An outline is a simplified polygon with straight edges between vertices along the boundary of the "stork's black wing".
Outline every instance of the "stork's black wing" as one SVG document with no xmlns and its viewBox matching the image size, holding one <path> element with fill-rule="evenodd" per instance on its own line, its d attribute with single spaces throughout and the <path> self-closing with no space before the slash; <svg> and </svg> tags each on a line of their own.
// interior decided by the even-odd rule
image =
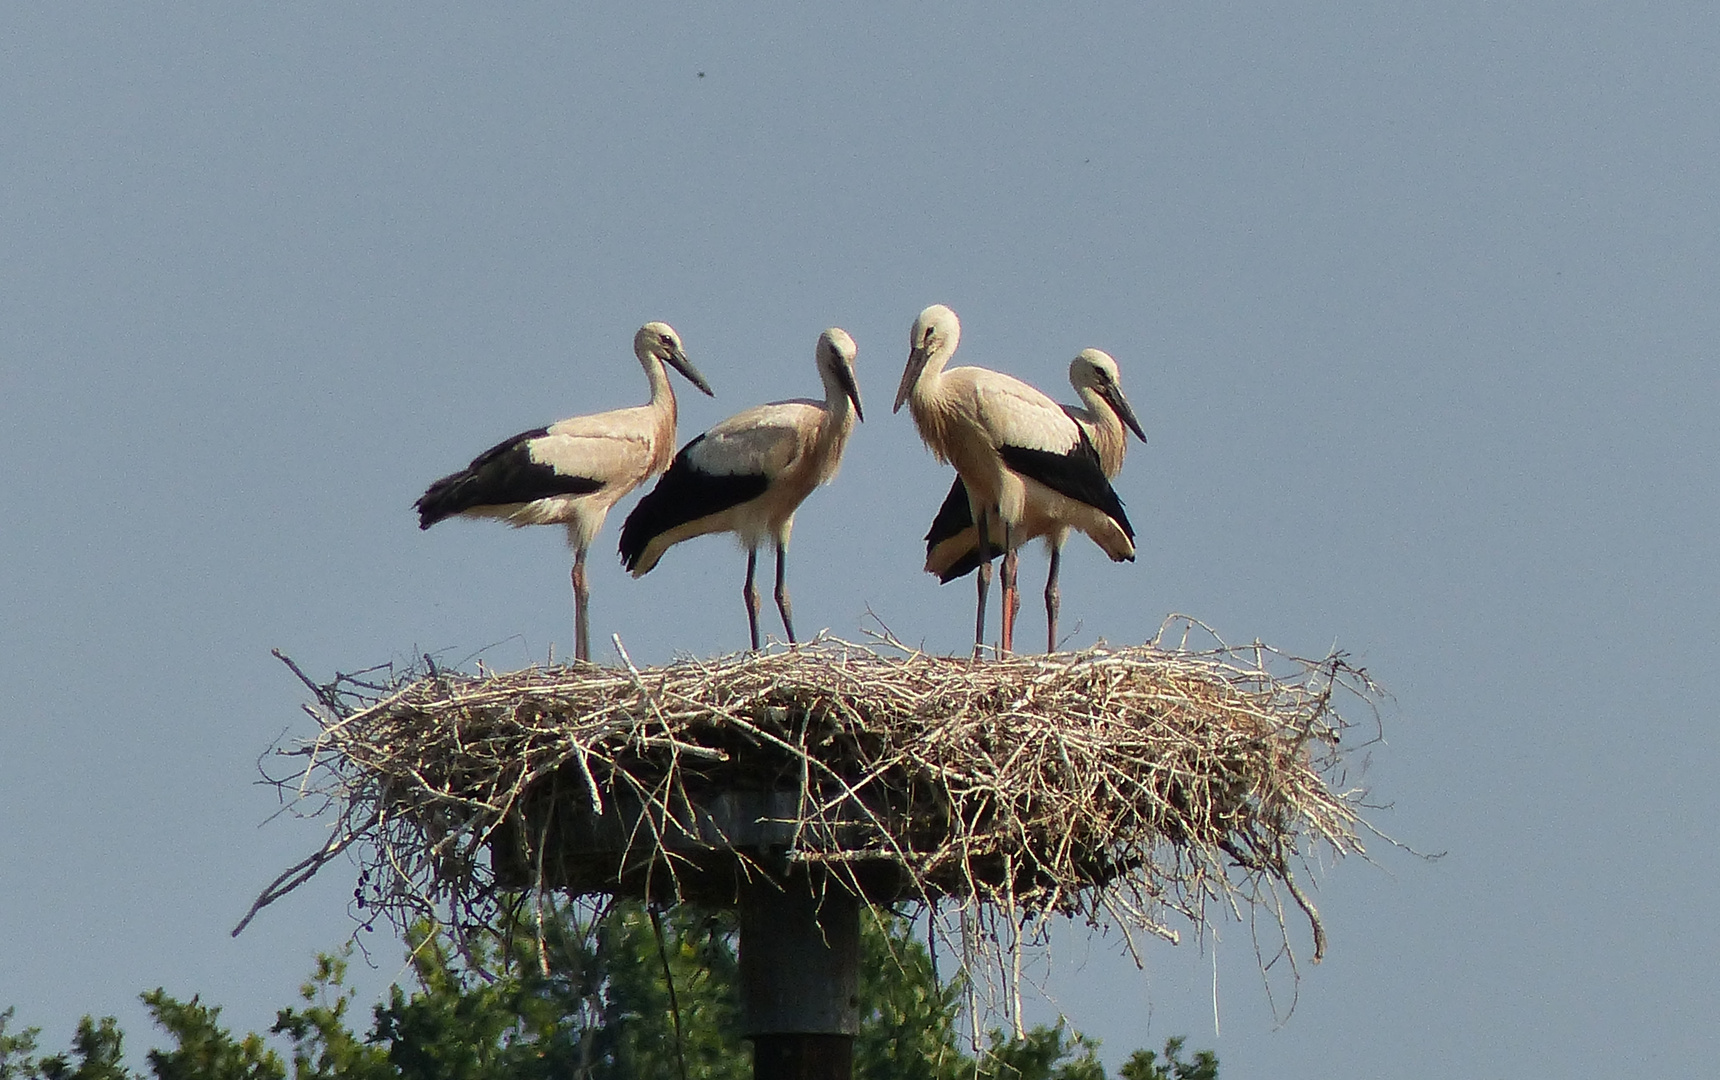
<svg viewBox="0 0 1720 1080">
<path fill-rule="evenodd" d="M 1096 450 L 1083 430 L 1077 445 L 1065 453 L 1008 445 L 998 448 L 1004 464 L 1013 471 L 1067 497 L 1098 509 L 1116 521 L 1126 536 L 1133 540 L 1135 534 L 1120 500 L 1105 475 Z"/>
<path fill-rule="evenodd" d="M 958 475 L 938 511 L 925 538 L 928 561 L 937 547 L 974 528 L 970 500 L 965 486 Z M 948 583 L 974 571 L 979 565 L 977 534 L 976 541 L 939 573 L 940 583 Z"/>
<path fill-rule="evenodd" d="M 513 505 L 559 495 L 579 495 L 592 493 L 603 487 L 603 482 L 593 478 L 561 472 L 551 466 L 533 461 L 530 455 L 530 442 L 548 434 L 548 428 L 537 428 L 517 435 L 497 444 L 476 457 L 466 468 L 434 482 L 416 503 L 422 530 L 446 518 L 477 507 Z"/>
<path fill-rule="evenodd" d="M 634 569 L 652 539 L 681 525 L 724 511 L 762 495 L 769 486 L 769 478 L 762 473 L 716 474 L 703 471 L 693 464 L 688 454 L 707 437 L 702 434 L 682 448 L 667 471 L 627 517 L 621 531 L 619 549 L 624 566 L 630 571 Z"/>
</svg>

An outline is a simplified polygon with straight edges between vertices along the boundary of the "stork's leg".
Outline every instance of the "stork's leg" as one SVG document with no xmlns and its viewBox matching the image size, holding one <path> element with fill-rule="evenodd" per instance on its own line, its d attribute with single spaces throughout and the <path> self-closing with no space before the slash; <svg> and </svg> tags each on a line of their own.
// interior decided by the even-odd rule
<svg viewBox="0 0 1720 1080">
<path fill-rule="evenodd" d="M 576 631 L 575 658 L 580 661 L 589 661 L 589 631 L 588 602 L 589 598 L 586 574 L 586 551 L 583 546 L 576 550 L 575 559 L 572 570 L 572 586 L 574 595 Z"/>
<path fill-rule="evenodd" d="M 754 652 L 760 649 L 760 634 L 758 622 L 760 607 L 760 598 L 755 585 L 757 548 L 749 549 L 746 578 L 743 595 L 748 614 L 751 647 Z"/>
<path fill-rule="evenodd" d="M 1053 543 L 1050 552 L 1048 574 L 1044 594 L 1047 619 L 1047 653 L 1056 652 L 1058 645 L 1057 627 L 1060 604 L 1059 576 L 1061 553 L 1061 545 Z"/>
<path fill-rule="evenodd" d="M 1012 531 L 1008 523 L 1003 522 L 1004 544 L 1001 575 L 1002 581 L 1001 648 L 1004 653 L 1013 652 L 1013 630 L 1020 603 L 1017 581 L 1018 558 L 1012 542 Z"/>
<path fill-rule="evenodd" d="M 989 534 L 989 511 L 976 514 L 978 520 L 976 534 L 978 545 L 979 565 L 976 572 L 977 586 L 977 604 L 975 628 L 975 657 L 980 659 L 984 643 L 987 596 L 992 574 Z"/>
<path fill-rule="evenodd" d="M 796 644 L 796 639 L 792 623 L 792 616 L 790 600 L 785 578 L 785 565 L 786 545 L 778 544 L 776 548 L 776 569 L 775 598 L 783 623 L 790 644 Z"/>
</svg>

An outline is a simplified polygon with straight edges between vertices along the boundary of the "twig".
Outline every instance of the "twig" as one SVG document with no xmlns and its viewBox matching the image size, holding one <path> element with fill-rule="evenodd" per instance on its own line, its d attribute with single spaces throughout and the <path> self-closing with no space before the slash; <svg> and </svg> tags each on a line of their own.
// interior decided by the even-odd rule
<svg viewBox="0 0 1720 1080">
<path fill-rule="evenodd" d="M 688 1074 L 684 1050 L 684 1036 L 682 1022 L 674 980 L 667 952 L 661 919 L 656 907 L 649 904 L 647 908 L 653 927 L 670 1003 L 676 1040 L 676 1052 L 681 1080 L 687 1080 Z"/>
</svg>

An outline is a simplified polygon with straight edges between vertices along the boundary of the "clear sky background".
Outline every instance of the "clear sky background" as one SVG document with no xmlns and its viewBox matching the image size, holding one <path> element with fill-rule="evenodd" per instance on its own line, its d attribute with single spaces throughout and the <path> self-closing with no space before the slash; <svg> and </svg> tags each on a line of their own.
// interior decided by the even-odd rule
<svg viewBox="0 0 1720 1080">
<path fill-rule="evenodd" d="M 1143 538 L 1139 562 L 1115 567 L 1077 537 L 1064 564 L 1064 618 L 1076 644 L 1143 641 L 1175 610 L 1303 654 L 1345 647 L 1396 695 L 1368 772 L 1385 830 L 1443 861 L 1390 852 L 1332 867 L 1319 884 L 1332 947 L 1282 1026 L 1267 1007 L 1245 926 L 1223 925 L 1216 952 L 1153 944 L 1142 974 L 1105 943 L 1065 934 L 1050 989 L 1111 1060 L 1174 1033 L 1218 1050 L 1226 1077 L 1709 1076 L 1720 1044 L 1720 933 L 1704 905 L 1720 891 L 1715 855 L 1720 497 L 1720 19 L 1707 4 L 655 4 L 9 5 L 0 30 L 0 996 L 59 1049 L 83 1012 L 119 1015 L 138 1054 L 152 1036 L 136 993 L 156 986 L 218 1004 L 235 1027 L 265 1029 L 324 950 L 351 933 L 344 865 L 227 936 L 261 885 L 320 841 L 317 824 L 281 818 L 254 762 L 279 735 L 309 732 L 278 646 L 317 676 L 420 653 L 509 667 L 572 651 L 568 561 L 560 532 L 456 521 L 420 534 L 410 505 L 426 484 L 502 437 L 561 417 L 645 400 L 630 337 L 649 318 L 672 322 L 718 397 L 682 393 L 682 439 L 758 401 L 818 393 L 812 347 L 830 324 L 854 334 L 866 411 L 840 478 L 803 507 L 789 564 L 800 628 L 858 637 L 873 611 L 905 639 L 960 652 L 970 635 L 973 590 L 922 575 L 920 537 L 949 482 L 891 402 L 916 312 L 943 301 L 965 322 L 959 360 L 1004 369 L 1067 400 L 1066 362 L 1086 345 L 1113 352 L 1152 442 L 1134 446 L 1117 485 Z M 618 631 L 641 663 L 743 646 L 742 558 L 727 540 L 692 542 L 636 583 L 613 560 L 614 517 L 593 558 L 594 641 Z M 397 944 L 376 933 L 370 994 L 399 974 Z M 1024 557 L 1029 642 L 1044 563 Z"/>
</svg>

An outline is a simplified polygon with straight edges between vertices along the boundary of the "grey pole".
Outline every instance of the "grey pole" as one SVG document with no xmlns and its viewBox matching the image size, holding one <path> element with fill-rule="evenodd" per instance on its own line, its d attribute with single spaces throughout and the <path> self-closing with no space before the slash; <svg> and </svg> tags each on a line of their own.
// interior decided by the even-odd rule
<svg viewBox="0 0 1720 1080">
<path fill-rule="evenodd" d="M 853 1043 L 858 1030 L 859 905 L 856 896 L 831 881 L 821 891 L 813 888 L 804 874 L 795 874 L 780 882 L 759 876 L 742 886 L 739 905 L 740 939 L 739 971 L 745 1035 L 754 1043 L 754 1080 L 851 1080 Z"/>
</svg>

